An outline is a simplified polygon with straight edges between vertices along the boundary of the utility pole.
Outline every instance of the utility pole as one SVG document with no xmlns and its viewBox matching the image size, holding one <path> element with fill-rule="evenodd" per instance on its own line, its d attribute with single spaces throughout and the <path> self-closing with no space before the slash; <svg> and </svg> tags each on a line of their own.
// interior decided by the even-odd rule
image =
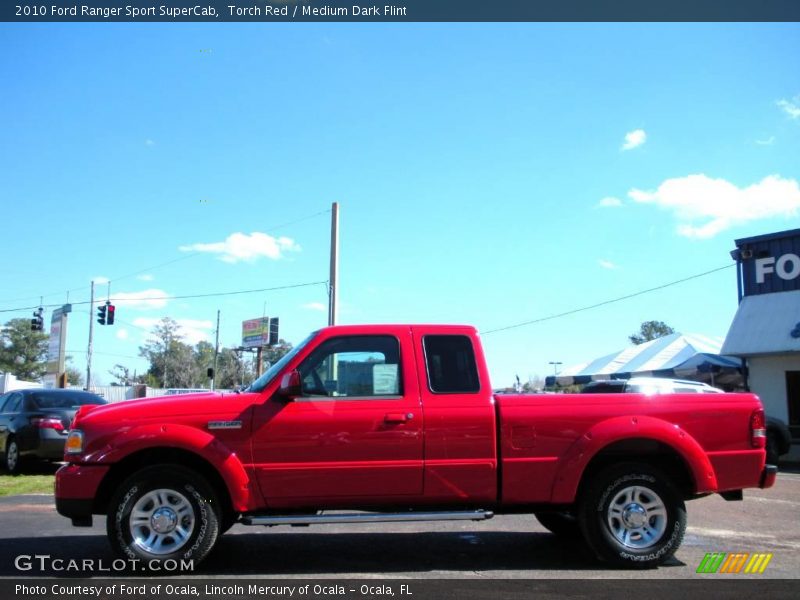
<svg viewBox="0 0 800 600">
<path fill-rule="evenodd" d="M 329 300 L 328 325 L 336 325 L 337 321 L 338 280 L 338 233 L 339 219 L 338 202 L 332 203 L 331 232 L 330 270 L 329 285 Z"/>
<path fill-rule="evenodd" d="M 163 383 L 164 389 L 168 388 L 167 382 L 168 368 L 168 359 L 171 342 L 171 339 L 169 333 L 167 333 L 166 338 L 165 350 L 164 357 L 164 366 Z"/>
<path fill-rule="evenodd" d="M 89 333 L 87 353 L 87 363 L 86 386 L 86 390 L 90 392 L 91 386 L 91 369 L 93 345 L 93 331 L 94 315 L 93 311 L 94 295 L 94 281 L 91 281 L 91 285 L 89 313 Z"/>
<path fill-rule="evenodd" d="M 553 388 L 555 389 L 558 385 L 557 379 L 558 373 L 558 367 L 563 364 L 561 361 L 549 361 L 549 365 L 553 365 L 554 373 L 554 379 Z"/>
<path fill-rule="evenodd" d="M 215 345 L 213 367 L 213 373 L 211 383 L 211 391 L 215 390 L 215 382 L 217 374 L 217 363 L 219 347 L 219 337 L 220 315 L 220 310 L 218 309 L 217 313 L 217 317 L 215 337 Z"/>
</svg>

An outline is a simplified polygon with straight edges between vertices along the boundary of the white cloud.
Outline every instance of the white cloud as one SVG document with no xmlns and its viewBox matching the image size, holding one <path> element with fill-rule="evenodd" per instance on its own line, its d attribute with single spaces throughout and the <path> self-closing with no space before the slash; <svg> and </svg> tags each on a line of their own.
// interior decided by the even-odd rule
<svg viewBox="0 0 800 600">
<path fill-rule="evenodd" d="M 154 277 L 150 274 L 143 274 L 138 276 L 137 275 L 137 279 L 141 281 L 153 281 Z"/>
<path fill-rule="evenodd" d="M 149 289 L 138 292 L 132 292 L 128 293 L 122 292 L 111 294 L 112 298 L 116 306 L 122 306 L 130 308 L 143 309 L 162 308 L 167 305 L 168 295 L 165 291 L 158 289 Z"/>
<path fill-rule="evenodd" d="M 311 302 L 303 305 L 302 307 L 306 309 L 311 310 L 323 312 L 327 312 L 328 307 L 322 303 L 316 302 Z"/>
<path fill-rule="evenodd" d="M 608 260 L 602 259 L 598 259 L 598 263 L 602 268 L 610 270 L 614 270 L 619 268 L 619 266 L 612 262 Z"/>
<path fill-rule="evenodd" d="M 796 180 L 783 178 L 773 174 L 754 184 L 742 189 L 723 179 L 712 179 L 703 174 L 695 174 L 685 177 L 665 180 L 654 192 L 631 189 L 628 196 L 636 202 L 654 204 L 673 213 L 678 222 L 677 232 L 682 236 L 697 238 L 709 238 L 735 225 L 772 217 L 795 217 L 800 209 L 800 187 Z"/>
<path fill-rule="evenodd" d="M 145 141 L 145 145 L 148 146 L 153 146 L 155 145 L 155 141 L 151 139 L 146 139 Z"/>
<path fill-rule="evenodd" d="M 92 281 L 97 285 L 107 284 L 110 280 L 109 278 L 102 276 L 97 276 L 92 278 Z"/>
<path fill-rule="evenodd" d="M 755 143 L 759 145 L 773 145 L 776 139 L 775 136 L 770 136 L 770 137 L 764 140 L 755 140 Z"/>
<path fill-rule="evenodd" d="M 777 101 L 776 105 L 784 111 L 790 118 L 795 119 L 800 119 L 800 96 L 796 96 L 796 97 L 789 101 L 784 99 Z"/>
<path fill-rule="evenodd" d="M 224 242 L 204 243 L 198 243 L 179 247 L 181 251 L 207 252 L 217 254 L 223 262 L 233 263 L 244 261 L 252 262 L 261 257 L 265 257 L 275 260 L 280 259 L 286 251 L 299 251 L 300 247 L 295 241 L 287 237 L 280 237 L 276 238 L 264 233 L 256 232 L 248 234 L 238 232 L 228 236 Z"/>
<path fill-rule="evenodd" d="M 615 197 L 606 197 L 601 199 L 597 206 L 597 207 L 602 208 L 608 208 L 621 207 L 623 204 L 621 200 Z"/>
<path fill-rule="evenodd" d="M 213 329 L 213 323 L 209 320 L 175 319 L 179 327 L 179 332 L 183 342 L 191 345 L 195 345 L 200 341 L 206 341 L 210 340 Z M 162 322 L 162 318 L 138 318 L 133 321 L 134 326 L 148 330 L 152 330 L 154 327 Z"/>
<path fill-rule="evenodd" d="M 140 317 L 135 319 L 134 319 L 133 323 L 136 327 L 149 330 L 153 328 L 156 324 L 160 323 L 162 319 L 158 318 L 150 318 Z"/>
<path fill-rule="evenodd" d="M 630 150 L 640 146 L 644 144 L 646 140 L 646 133 L 643 129 L 639 129 L 629 132 L 625 136 L 625 142 L 621 148 L 624 151 Z"/>
<path fill-rule="evenodd" d="M 127 340 L 129 337 L 129 333 L 125 328 L 121 328 L 116 331 L 115 335 L 117 339 L 122 340 Z"/>
</svg>

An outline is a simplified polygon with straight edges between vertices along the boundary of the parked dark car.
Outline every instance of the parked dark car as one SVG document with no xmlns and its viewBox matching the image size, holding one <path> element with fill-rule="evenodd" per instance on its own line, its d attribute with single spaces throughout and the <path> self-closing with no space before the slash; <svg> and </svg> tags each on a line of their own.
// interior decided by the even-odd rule
<svg viewBox="0 0 800 600">
<path fill-rule="evenodd" d="M 0 448 L 3 458 L 2 465 L 8 473 L 18 473 L 24 461 L 29 458 L 48 460 L 63 460 L 64 445 L 72 419 L 80 406 L 106 404 L 104 399 L 94 393 L 65 389 L 26 389 L 10 391 L 0 396 Z"/>
<path fill-rule="evenodd" d="M 583 388 L 582 393 L 634 393 L 657 394 L 680 393 L 723 393 L 723 391 L 701 382 L 686 380 L 652 377 L 635 377 L 627 380 L 599 380 L 590 382 Z M 766 447 L 768 463 L 777 465 L 780 456 L 789 452 L 791 448 L 791 437 L 789 429 L 785 422 L 775 417 L 767 416 L 767 443 Z"/>
</svg>

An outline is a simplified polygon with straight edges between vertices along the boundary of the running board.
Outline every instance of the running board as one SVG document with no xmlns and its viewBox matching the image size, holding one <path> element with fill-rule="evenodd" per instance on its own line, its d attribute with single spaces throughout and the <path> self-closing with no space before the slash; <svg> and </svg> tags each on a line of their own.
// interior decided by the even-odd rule
<svg viewBox="0 0 800 600">
<path fill-rule="evenodd" d="M 290 515 L 286 516 L 276 515 L 260 516 L 256 515 L 246 516 L 241 519 L 239 523 L 250 526 L 301 525 L 347 523 L 400 522 L 431 521 L 446 521 L 465 520 L 478 521 L 490 519 L 494 516 L 494 512 L 479 510 L 475 511 L 416 512 L 394 513 L 357 513 L 306 515 Z"/>
</svg>

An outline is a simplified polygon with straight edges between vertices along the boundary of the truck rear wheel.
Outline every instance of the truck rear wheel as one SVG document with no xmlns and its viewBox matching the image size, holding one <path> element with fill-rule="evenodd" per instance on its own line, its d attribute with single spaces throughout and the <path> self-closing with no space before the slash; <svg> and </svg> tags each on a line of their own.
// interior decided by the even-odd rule
<svg viewBox="0 0 800 600">
<path fill-rule="evenodd" d="M 599 558 L 616 565 L 631 568 L 651 568 L 663 563 L 673 555 L 682 542 L 686 526 L 686 511 L 683 499 L 665 474 L 649 465 L 629 463 L 607 468 L 596 475 L 586 488 L 581 501 L 578 516 L 579 523 L 587 542 Z"/>
<path fill-rule="evenodd" d="M 219 527 L 218 502 L 213 489 L 201 475 L 189 469 L 176 465 L 161 465 L 145 468 L 135 473 L 124 481 L 111 501 L 107 518 L 107 533 L 113 549 L 123 557 L 142 561 L 145 568 L 152 566 L 158 568 L 166 561 L 192 561 L 196 564 L 203 560 L 212 549 L 218 536 Z"/>
</svg>

